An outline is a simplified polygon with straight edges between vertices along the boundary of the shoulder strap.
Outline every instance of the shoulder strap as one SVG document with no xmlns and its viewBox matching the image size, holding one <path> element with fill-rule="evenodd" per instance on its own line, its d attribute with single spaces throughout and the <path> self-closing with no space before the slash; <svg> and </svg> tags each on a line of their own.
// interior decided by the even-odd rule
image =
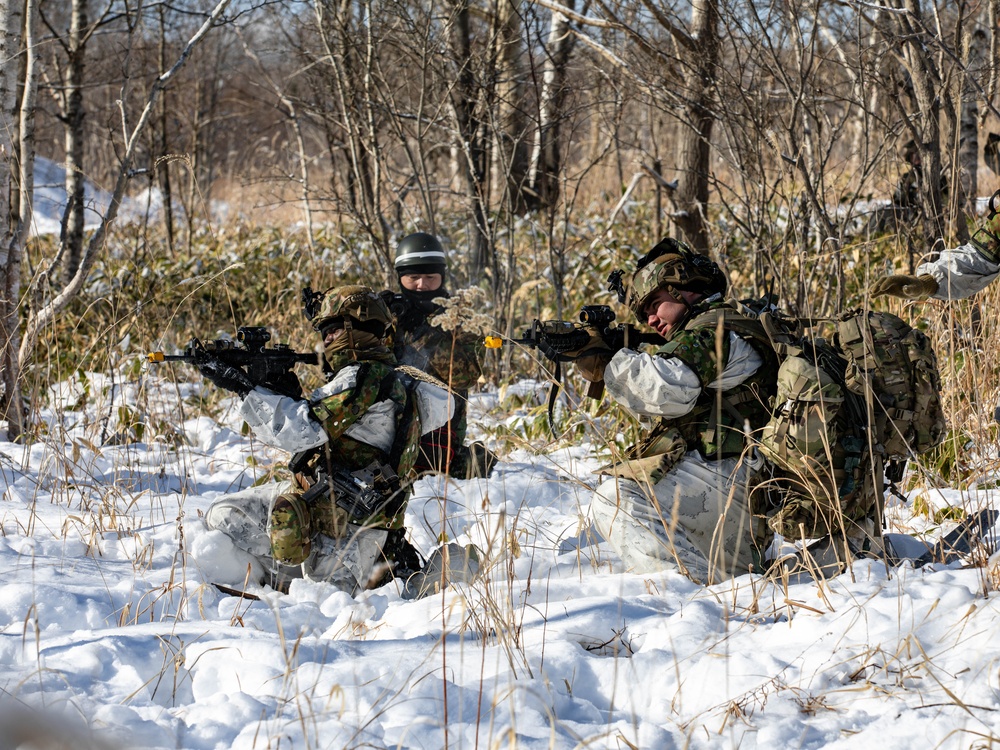
<svg viewBox="0 0 1000 750">
<path fill-rule="evenodd" d="M 389 463 L 402 480 L 406 481 L 416 458 L 416 445 L 419 438 L 419 422 L 417 418 L 418 411 L 415 392 L 419 382 L 441 383 L 431 376 L 417 369 L 405 365 L 395 366 L 393 377 L 386 380 L 398 379 L 405 387 L 406 399 L 402 413 L 396 425 L 395 437 L 389 452 Z"/>
<path fill-rule="evenodd" d="M 736 309 L 729 307 L 719 307 L 702 313 L 693 318 L 687 325 L 692 328 L 699 327 L 717 326 L 721 318 L 725 327 L 744 337 L 752 339 L 766 349 L 778 350 L 765 323 L 765 318 L 770 316 L 765 312 L 758 318 L 748 316 Z"/>
</svg>

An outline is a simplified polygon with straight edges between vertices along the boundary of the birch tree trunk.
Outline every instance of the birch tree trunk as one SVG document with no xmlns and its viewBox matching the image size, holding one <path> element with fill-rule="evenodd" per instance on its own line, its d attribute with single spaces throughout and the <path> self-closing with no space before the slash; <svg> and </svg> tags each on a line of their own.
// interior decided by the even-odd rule
<svg viewBox="0 0 1000 750">
<path fill-rule="evenodd" d="M 0 58 L 7 62 L 0 69 L 0 273 L 2 277 L 0 287 L 0 383 L 3 389 L 0 395 L 0 416 L 8 421 L 8 436 L 19 433 L 21 425 L 17 359 L 18 339 L 19 256 L 15 247 L 18 208 L 16 192 L 17 178 L 16 142 L 17 134 L 17 94 L 23 12 L 23 0 L 0 0 Z"/>
<path fill-rule="evenodd" d="M 87 23 L 87 0 L 72 0 L 70 28 L 67 43 L 67 66 L 64 99 L 65 107 L 63 115 L 65 130 L 66 172 L 65 183 L 67 202 L 63 217 L 60 238 L 64 256 L 63 282 L 68 283 L 78 271 L 82 254 L 84 234 L 85 184 L 84 175 L 84 122 L 85 114 L 83 96 L 85 76 L 86 29 Z"/>
<path fill-rule="evenodd" d="M 0 74 L 0 115 L 3 119 L 0 138 L 0 212 L 4 219 L 0 249 L 0 271 L 3 275 L 0 291 L 0 359 L 4 391 L 0 399 L 0 415 L 7 420 L 7 438 L 12 441 L 23 437 L 26 419 L 22 397 L 20 344 L 19 339 L 21 280 L 21 262 L 32 218 L 32 199 L 34 179 L 34 115 L 37 87 L 37 59 L 33 44 L 38 11 L 36 0 L 0 0 L 0 26 L 3 36 L 0 46 L 0 54 L 4 60 L 24 60 L 24 82 L 20 103 L 17 98 L 19 65 L 6 64 Z M 17 134 L 16 147 L 12 135 Z"/>
<path fill-rule="evenodd" d="M 960 109 L 959 126 L 960 134 L 956 172 L 958 176 L 958 194 L 959 206 L 970 215 L 975 215 L 978 181 L 979 141 L 978 136 L 979 114 L 979 91 L 969 82 L 968 77 L 977 77 L 982 73 L 988 41 L 985 31 L 976 23 L 965 37 L 963 47 L 963 61 L 966 74 L 960 77 Z"/>
</svg>

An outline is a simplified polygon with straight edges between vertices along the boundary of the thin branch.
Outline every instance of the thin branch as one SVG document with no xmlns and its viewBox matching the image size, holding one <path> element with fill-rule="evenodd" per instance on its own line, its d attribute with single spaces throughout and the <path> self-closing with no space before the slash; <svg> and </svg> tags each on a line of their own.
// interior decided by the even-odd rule
<svg viewBox="0 0 1000 750">
<path fill-rule="evenodd" d="M 610 21 L 583 15 L 572 10 L 560 3 L 552 0 L 530 0 L 534 4 L 539 5 L 552 11 L 560 14 L 579 24 L 596 28 L 623 29 L 623 25 L 616 21 Z"/>
<path fill-rule="evenodd" d="M 659 3 L 651 0 L 642 0 L 643 4 L 650 12 L 660 25 L 671 34 L 672 37 L 686 48 L 691 51 L 695 50 L 698 41 L 691 36 L 682 29 L 673 24 L 661 11 Z"/>
<path fill-rule="evenodd" d="M 103 246 L 109 228 L 117 216 L 127 184 L 132 176 L 132 163 L 142 135 L 151 117 L 159 94 L 192 54 L 193 50 L 219 21 L 231 0 L 220 0 L 204 23 L 191 38 L 172 67 L 153 82 L 146 104 L 136 124 L 127 139 L 115 186 L 106 212 L 90 240 L 77 272 L 58 295 L 29 319 L 19 353 L 22 363 L 32 350 L 41 330 L 53 320 L 57 313 L 66 307 L 83 286 L 100 250 Z"/>
</svg>

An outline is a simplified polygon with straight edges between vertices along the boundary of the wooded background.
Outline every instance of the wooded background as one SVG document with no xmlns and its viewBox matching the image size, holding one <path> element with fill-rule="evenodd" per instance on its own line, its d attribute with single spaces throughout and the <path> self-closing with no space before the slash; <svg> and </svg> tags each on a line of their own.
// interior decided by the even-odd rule
<svg viewBox="0 0 1000 750">
<path fill-rule="evenodd" d="M 509 324 L 526 297 L 560 318 L 582 295 L 602 293 L 607 270 L 640 254 L 667 233 L 714 255 L 743 291 L 773 290 L 796 313 L 829 312 L 857 299 L 866 278 L 912 267 L 927 252 L 968 239 L 977 197 L 997 188 L 997 158 L 1000 0 L 775 0 L 771 2 L 628 0 L 286 0 L 282 1 L 0 0 L 0 210 L 7 219 L 0 228 L 0 350 L 3 366 L 0 412 L 14 438 L 24 431 L 23 377 L 47 328 L 61 319 L 112 242 L 108 239 L 122 198 L 157 191 L 164 208 L 137 246 L 157 257 L 196 253 L 204 229 L 233 221 L 301 228 L 304 243 L 317 259 L 331 252 L 356 260 L 355 269 L 389 283 L 394 242 L 411 230 L 431 231 L 447 239 L 455 281 L 487 286 L 501 327 Z M 65 164 L 68 202 L 59 237 L 31 248 L 33 166 L 37 156 Z M 100 222 L 84 228 L 85 180 L 114 195 Z M 908 171 L 916 199 L 886 206 Z"/>
</svg>

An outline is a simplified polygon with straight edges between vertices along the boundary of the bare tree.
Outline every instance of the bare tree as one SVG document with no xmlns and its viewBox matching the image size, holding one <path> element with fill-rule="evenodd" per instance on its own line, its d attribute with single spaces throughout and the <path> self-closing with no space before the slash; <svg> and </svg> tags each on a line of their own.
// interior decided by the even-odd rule
<svg viewBox="0 0 1000 750">
<path fill-rule="evenodd" d="M 981 78 L 988 48 L 988 41 L 986 31 L 974 19 L 963 36 L 962 55 L 962 65 L 967 74 L 957 77 L 958 92 L 956 98 L 959 108 L 959 141 L 953 179 L 956 185 L 955 199 L 960 209 L 974 216 L 978 186 L 980 90 L 973 82 Z"/>
<path fill-rule="evenodd" d="M 72 0 L 68 33 L 60 34 L 45 21 L 54 38 L 63 49 L 66 59 L 60 81 L 52 89 L 56 94 L 60 110 L 60 116 L 65 128 L 65 156 L 67 204 L 63 215 L 60 242 L 64 252 L 63 281 L 69 281 L 75 274 L 81 260 L 84 232 L 85 187 L 84 170 L 84 124 L 85 112 L 83 92 L 87 41 L 98 25 L 88 26 L 88 0 Z"/>
<path fill-rule="evenodd" d="M 486 115 L 492 104 L 492 92 L 480 85 L 482 70 L 474 54 L 471 2 L 467 0 L 449 0 L 449 48 L 454 84 L 449 98 L 457 135 L 453 145 L 456 155 L 456 166 L 461 179 L 470 212 L 469 249 L 470 273 L 474 278 L 481 275 L 492 261 L 492 247 L 488 203 L 490 194 L 488 168 L 491 160 Z"/>
<path fill-rule="evenodd" d="M 563 110 L 566 94 L 568 66 L 576 38 L 571 32 L 570 20 L 565 13 L 552 9 L 547 45 L 545 49 L 538 109 L 538 123 L 535 133 L 527 181 L 530 193 L 541 207 L 554 205 L 559 196 L 559 182 L 563 165 L 560 138 L 560 130 L 564 115 Z M 573 11 L 575 4 L 574 0 L 566 0 L 566 10 Z M 590 6 L 586 2 L 584 12 Z"/>
<path fill-rule="evenodd" d="M 496 0 L 491 36 L 493 46 L 488 59 L 496 69 L 497 123 L 495 127 L 498 142 L 494 152 L 495 168 L 497 176 L 493 183 L 505 192 L 501 199 L 517 212 L 523 212 L 527 207 L 536 205 L 536 201 L 524 191 L 529 170 L 528 113 L 526 108 L 528 91 L 525 60 L 526 55 L 523 10 L 521 0 Z"/>
<path fill-rule="evenodd" d="M 0 215 L 4 218 L 0 240 L 0 271 L 3 283 L 0 289 L 0 365 L 4 390 L 0 398 L 0 413 L 8 422 L 8 439 L 15 440 L 23 434 L 25 420 L 20 383 L 19 337 L 21 281 L 21 264 L 25 245 L 32 218 L 32 203 L 34 155 L 34 112 L 37 87 L 37 59 L 33 42 L 36 32 L 37 5 L 35 0 L 0 0 L 0 56 L 5 60 L 23 60 L 23 92 L 19 102 L 17 96 L 20 65 L 5 64 L 0 73 L 0 151 Z"/>
<path fill-rule="evenodd" d="M 277 81 L 243 34 L 239 34 L 245 53 L 254 63 L 258 71 L 259 78 L 264 82 L 278 100 L 293 134 L 298 163 L 299 175 L 293 178 L 301 183 L 301 199 L 309 246 L 315 249 L 315 230 L 310 190 L 309 157 L 306 147 L 306 140 L 301 116 L 294 98 L 285 93 L 285 87 Z"/>
<path fill-rule="evenodd" d="M 718 0 L 694 0 L 690 5 L 690 19 L 685 27 L 674 11 L 653 0 L 641 0 L 641 5 L 600 3 L 601 18 L 575 13 L 551 0 L 533 0 L 537 4 L 564 14 L 577 23 L 573 33 L 604 61 L 630 76 L 644 98 L 670 110 L 677 122 L 675 169 L 679 183 L 673 194 L 674 211 L 672 218 L 688 243 L 698 250 L 708 250 L 707 205 L 711 180 L 710 161 L 714 125 L 716 121 L 715 84 L 720 49 Z M 611 42 L 622 49 L 614 49 L 594 34 L 593 30 L 613 31 Z M 658 37 L 656 30 L 667 35 L 666 41 Z"/>
<path fill-rule="evenodd" d="M 17 121 L 21 132 L 20 207 L 21 224 L 7 250 L 2 266 L 7 273 L 6 298 L 9 314 L 5 319 L 3 350 L 5 356 L 4 381 L 10 383 L 5 392 L 4 410 L 8 420 L 8 435 L 13 441 L 24 434 L 24 422 L 20 414 L 20 377 L 23 364 L 29 362 L 36 342 L 41 332 L 69 303 L 78 294 L 103 247 L 108 230 L 116 218 L 128 183 L 133 175 L 133 164 L 142 136 L 154 113 L 158 95 L 185 63 L 193 50 L 220 21 L 230 0 L 221 0 L 207 17 L 196 33 L 191 37 L 173 66 L 154 81 L 144 106 L 131 128 L 123 108 L 123 129 L 126 135 L 117 177 L 107 210 L 86 245 L 77 270 L 72 279 L 45 302 L 38 296 L 39 306 L 33 309 L 25 324 L 23 337 L 18 348 L 14 348 L 19 313 L 15 302 L 19 296 L 19 268 L 27 231 L 25 223 L 30 222 L 32 178 L 30 169 L 35 157 L 31 137 L 34 124 L 35 76 L 31 40 L 35 37 L 32 19 L 36 11 L 33 0 L 29 0 L 26 9 L 25 37 L 28 50 L 24 93 Z M 33 280 L 33 288 L 41 292 L 51 278 L 59 257 L 58 253 Z"/>
</svg>

